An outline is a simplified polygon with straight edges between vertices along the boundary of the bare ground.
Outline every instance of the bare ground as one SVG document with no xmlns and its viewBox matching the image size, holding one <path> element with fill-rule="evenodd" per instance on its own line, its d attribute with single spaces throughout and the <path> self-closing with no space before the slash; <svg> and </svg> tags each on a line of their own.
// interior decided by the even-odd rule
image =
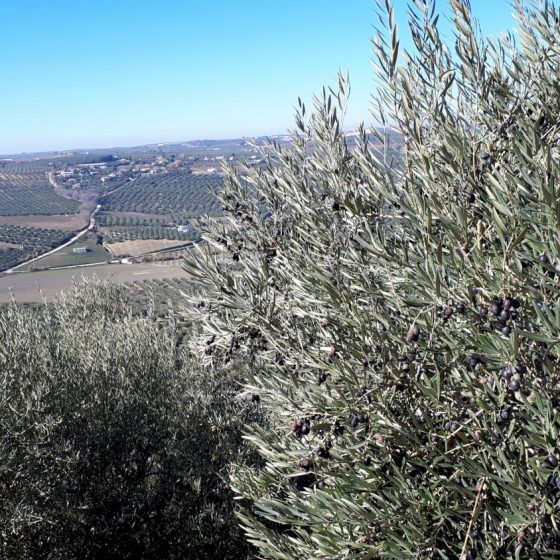
<svg viewBox="0 0 560 560">
<path fill-rule="evenodd" d="M 180 246 L 184 245 L 188 242 L 181 240 L 131 240 L 133 241 L 117 242 L 118 243 L 105 244 L 105 248 L 111 252 L 115 257 L 126 256 L 139 256 L 144 254 Z"/>
<path fill-rule="evenodd" d="M 87 226 L 89 220 L 83 216 L 78 214 L 71 215 L 51 215 L 47 216 L 39 215 L 17 216 L 0 216 L 0 225 L 16 225 L 20 226 L 70 231 L 76 231 L 82 229 Z"/>
<path fill-rule="evenodd" d="M 181 277 L 185 278 L 189 275 L 179 266 L 175 265 L 137 264 L 105 264 L 78 268 L 58 269 L 38 272 L 20 273 L 0 276 L 0 303 L 9 302 L 13 294 L 17 302 L 40 302 L 44 299 L 50 301 L 62 292 L 69 290 L 75 281 L 94 278 L 107 279 L 120 283 L 142 280 L 172 278 Z"/>
</svg>

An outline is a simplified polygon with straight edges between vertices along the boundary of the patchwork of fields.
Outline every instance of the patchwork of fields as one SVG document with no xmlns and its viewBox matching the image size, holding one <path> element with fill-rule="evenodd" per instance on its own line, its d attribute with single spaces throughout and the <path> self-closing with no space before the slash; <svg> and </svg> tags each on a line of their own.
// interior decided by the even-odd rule
<svg viewBox="0 0 560 560">
<path fill-rule="evenodd" d="M 177 169 L 162 169 L 166 160 L 159 155 L 153 156 L 151 164 L 146 153 L 138 166 L 149 173 L 139 172 L 134 175 L 120 175 L 121 185 L 115 188 L 106 186 L 114 184 L 117 167 L 111 167 L 111 156 L 103 155 L 101 163 L 95 163 L 95 157 L 84 155 L 26 161 L 0 162 L 0 272 L 26 262 L 64 244 L 79 231 L 87 227 L 91 215 L 95 217 L 91 233 L 72 244 L 22 267 L 21 271 L 34 271 L 60 267 L 103 263 L 114 258 L 129 257 L 135 258 L 156 254 L 155 259 L 161 258 L 156 253 L 199 241 L 198 220 L 203 215 L 219 215 L 220 210 L 216 192 L 223 180 L 219 176 L 192 174 L 188 165 Z M 85 169 L 103 188 L 84 193 L 73 177 L 84 174 Z M 68 185 L 61 189 L 55 178 L 72 177 Z M 80 245 L 87 248 L 86 252 L 78 254 L 72 250 Z M 92 214 L 96 204 L 100 205 L 99 212 Z M 79 195 L 81 201 L 73 200 Z"/>
</svg>

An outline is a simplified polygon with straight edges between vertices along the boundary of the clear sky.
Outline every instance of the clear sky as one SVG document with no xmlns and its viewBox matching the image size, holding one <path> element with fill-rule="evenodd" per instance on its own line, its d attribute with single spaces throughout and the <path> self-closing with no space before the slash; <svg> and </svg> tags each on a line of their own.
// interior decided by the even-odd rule
<svg viewBox="0 0 560 560">
<path fill-rule="evenodd" d="M 371 124 L 368 110 L 373 84 L 371 38 L 375 21 L 374 0 L 0 0 L 0 153 L 95 147 L 109 147 L 201 138 L 227 138 L 283 133 L 291 126 L 298 95 L 306 100 L 325 85 L 335 85 L 338 68 L 349 71 L 352 91 L 346 126 L 351 129 L 359 119 Z M 471 0 L 485 34 L 495 35 L 513 25 L 508 0 Z M 400 22 L 406 23 L 406 0 L 394 0 Z"/>
</svg>

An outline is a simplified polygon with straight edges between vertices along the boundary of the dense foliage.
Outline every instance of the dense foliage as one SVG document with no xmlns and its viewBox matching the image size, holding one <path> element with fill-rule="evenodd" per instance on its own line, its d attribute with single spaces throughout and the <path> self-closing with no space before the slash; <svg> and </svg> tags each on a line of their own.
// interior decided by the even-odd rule
<svg viewBox="0 0 560 560">
<path fill-rule="evenodd" d="M 172 319 L 157 324 L 153 316 L 132 319 L 124 309 L 122 291 L 111 285 L 78 285 L 70 297 L 55 304 L 26 310 L 14 304 L 0 310 L 0 557 L 4 559 L 123 559 L 156 558 L 241 559 L 248 551 L 234 517 L 231 493 L 226 482 L 228 464 L 245 456 L 240 430 L 258 414 L 258 404 L 234 401 L 238 389 L 234 379 L 205 370 L 178 345 Z"/>
<path fill-rule="evenodd" d="M 77 213 L 79 206 L 79 202 L 63 198 L 55 193 L 44 171 L 31 171 L 27 169 L 20 173 L 6 172 L 0 168 L 0 194 L 2 202 L 0 206 L 0 215 L 4 216 L 21 215 L 52 215 Z"/>
<path fill-rule="evenodd" d="M 134 212 L 142 212 L 152 214 L 179 214 L 189 217 L 197 217 L 203 214 L 214 214 L 218 212 L 220 206 L 214 193 L 221 183 L 221 179 L 217 177 L 200 175 L 192 175 L 187 171 L 177 170 L 162 174 L 141 176 L 103 199 L 103 205 L 106 210 Z"/>
<path fill-rule="evenodd" d="M 249 502 L 241 521 L 263 558 L 286 559 L 317 558 L 461 558 L 557 558 L 559 549 L 560 311 L 559 298 L 560 154 L 560 12 L 551 2 L 518 2 L 519 45 L 509 36 L 491 44 L 477 36 L 467 0 L 451 0 L 456 37 L 450 46 L 442 41 L 432 1 L 415 0 L 410 22 L 415 50 L 400 53 L 396 23 L 389 2 L 379 7 L 384 29 L 374 41 L 379 82 L 374 119 L 403 136 L 403 162 L 396 166 L 388 157 L 390 135 L 379 132 L 382 150 L 372 150 L 363 129 L 352 152 L 342 131 L 346 83 L 341 77 L 339 90 L 318 99 L 310 119 L 300 107 L 291 150 L 275 146 L 266 170 L 246 169 L 246 178 L 230 175 L 220 196 L 229 219 L 214 223 L 205 235 L 223 254 L 203 254 L 189 268 L 207 290 L 207 302 L 195 307 L 212 338 L 197 347 L 215 365 L 241 354 L 252 370 L 247 389 L 258 394 L 271 415 L 270 426 L 252 430 L 249 438 L 267 464 L 236 473 L 233 486 Z"/>
</svg>

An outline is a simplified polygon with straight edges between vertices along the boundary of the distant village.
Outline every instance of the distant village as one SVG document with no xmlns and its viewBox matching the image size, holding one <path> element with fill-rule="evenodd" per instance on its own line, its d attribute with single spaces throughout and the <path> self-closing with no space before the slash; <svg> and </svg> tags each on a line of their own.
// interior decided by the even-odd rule
<svg viewBox="0 0 560 560">
<path fill-rule="evenodd" d="M 123 180 L 130 179 L 142 174 L 151 175 L 163 174 L 173 171 L 182 170 L 193 175 L 205 175 L 224 176 L 224 164 L 235 165 L 243 158 L 251 167 L 261 164 L 263 160 L 257 155 L 253 153 L 247 153 L 240 155 L 230 153 L 226 155 L 222 153 L 217 155 L 160 154 L 154 155 L 144 155 L 137 159 L 123 157 L 119 158 L 112 156 L 113 160 L 90 163 L 82 163 L 57 167 L 53 173 L 57 184 L 67 189 L 87 189 L 101 187 L 105 190 L 113 184 L 118 185 L 122 184 Z"/>
</svg>

